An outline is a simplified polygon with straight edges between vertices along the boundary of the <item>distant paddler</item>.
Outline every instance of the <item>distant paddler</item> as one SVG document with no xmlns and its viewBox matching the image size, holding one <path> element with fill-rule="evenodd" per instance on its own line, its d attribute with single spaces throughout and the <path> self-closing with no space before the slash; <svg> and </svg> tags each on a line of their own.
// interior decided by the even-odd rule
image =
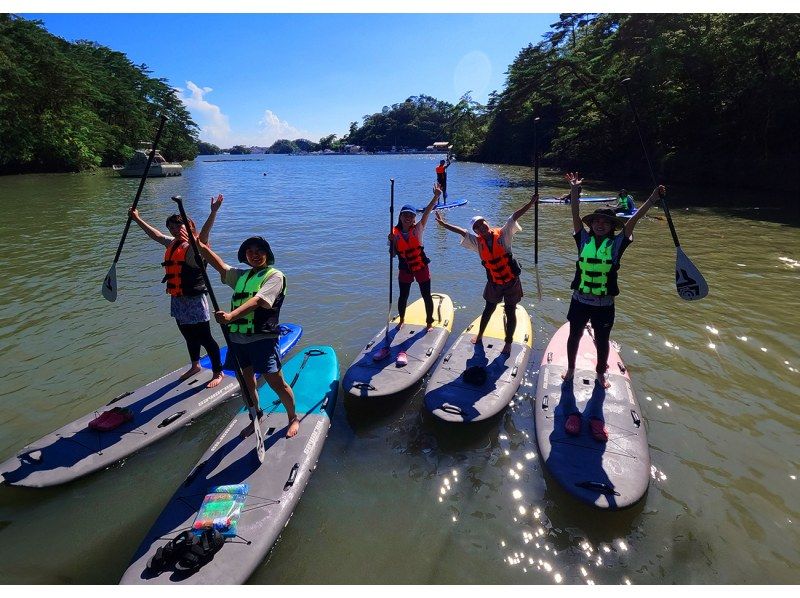
<svg viewBox="0 0 800 598">
<path fill-rule="evenodd" d="M 443 201 L 446 203 L 447 197 L 447 175 L 446 171 L 451 163 L 449 152 L 446 160 L 440 160 L 439 165 L 435 169 L 437 180 L 437 185 L 441 188 Z"/>
</svg>

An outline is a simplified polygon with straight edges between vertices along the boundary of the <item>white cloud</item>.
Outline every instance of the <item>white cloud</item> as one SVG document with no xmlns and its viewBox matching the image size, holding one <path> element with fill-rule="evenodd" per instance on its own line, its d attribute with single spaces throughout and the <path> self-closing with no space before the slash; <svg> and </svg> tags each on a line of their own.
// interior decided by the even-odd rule
<svg viewBox="0 0 800 598">
<path fill-rule="evenodd" d="M 179 88 L 180 98 L 191 113 L 192 117 L 200 128 L 200 140 L 222 146 L 230 145 L 231 129 L 228 116 L 224 114 L 218 106 L 207 101 L 204 96 L 214 90 L 209 87 L 199 87 L 191 81 L 187 81 L 188 92 Z"/>
<path fill-rule="evenodd" d="M 312 140 L 316 140 L 312 133 L 297 128 L 285 121 L 282 121 L 275 113 L 266 108 L 262 119 L 259 123 L 259 145 L 269 146 L 279 139 L 287 139 L 292 140 L 300 138 L 304 138 Z"/>
<path fill-rule="evenodd" d="M 205 96 L 214 90 L 209 87 L 200 87 L 191 81 L 187 81 L 187 89 L 177 88 L 178 96 L 190 112 L 193 120 L 197 123 L 200 130 L 200 140 L 225 148 L 235 145 L 256 146 L 269 146 L 279 139 L 291 139 L 305 138 L 316 141 L 319 136 L 298 128 L 283 120 L 271 110 L 265 109 L 263 116 L 250 131 L 234 131 L 231 127 L 228 116 L 222 112 L 219 106 L 208 101 Z"/>
</svg>

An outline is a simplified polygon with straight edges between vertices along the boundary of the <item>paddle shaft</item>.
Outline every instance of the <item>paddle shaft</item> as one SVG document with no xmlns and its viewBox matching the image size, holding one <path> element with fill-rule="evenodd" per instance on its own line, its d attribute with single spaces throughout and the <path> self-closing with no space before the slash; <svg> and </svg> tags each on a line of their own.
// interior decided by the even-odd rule
<svg viewBox="0 0 800 598">
<path fill-rule="evenodd" d="M 539 164 L 538 161 L 538 142 L 537 131 L 538 117 L 534 121 L 534 194 L 538 195 Z M 534 236 L 534 263 L 538 265 L 538 230 L 539 210 L 538 199 L 534 207 L 535 238 Z"/>
<path fill-rule="evenodd" d="M 200 271 L 215 312 L 220 311 L 218 303 L 200 253 L 193 235 L 189 226 L 189 219 L 184 208 L 182 200 L 179 196 L 173 196 L 172 198 L 177 204 L 181 216 L 188 234 L 188 239 L 200 267 Z M 257 407 L 258 403 L 255 397 L 250 397 L 249 387 L 246 385 L 240 362 L 236 353 L 231 347 L 231 343 L 228 330 L 226 325 L 220 324 L 221 329 L 226 343 L 229 349 L 228 354 L 233 358 L 235 374 L 248 407 Z"/>
<path fill-rule="evenodd" d="M 654 185 L 658 185 L 641 130 L 640 122 L 638 116 L 630 91 L 629 85 L 630 79 L 625 79 L 623 82 L 630 107 L 634 117 L 634 121 L 652 181 Z M 661 204 L 666 216 L 672 238 L 675 246 L 679 247 L 680 245 L 676 231 L 672 221 L 668 206 L 665 199 L 662 195 Z"/>
<path fill-rule="evenodd" d="M 390 246 L 389 259 L 389 312 L 387 318 L 387 324 L 385 340 L 387 348 L 389 345 L 389 322 L 391 318 L 391 313 L 393 301 L 393 252 L 394 248 Z M 390 179 L 390 225 L 389 230 L 391 236 L 394 226 L 394 179 Z"/>
<path fill-rule="evenodd" d="M 135 209 L 138 204 L 148 173 L 150 167 L 163 131 L 167 118 L 162 114 L 156 136 L 153 142 L 151 151 L 149 156 L 136 193 L 135 198 L 131 206 L 130 210 Z M 113 262 L 113 264 L 117 264 L 132 221 L 131 215 L 129 213 L 126 223 L 123 234 L 119 243 Z"/>
</svg>

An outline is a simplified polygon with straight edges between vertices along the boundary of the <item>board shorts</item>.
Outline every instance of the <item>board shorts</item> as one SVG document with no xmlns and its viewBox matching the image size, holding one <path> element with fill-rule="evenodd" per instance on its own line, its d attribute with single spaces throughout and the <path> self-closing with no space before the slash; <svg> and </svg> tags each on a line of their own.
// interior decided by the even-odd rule
<svg viewBox="0 0 800 598">
<path fill-rule="evenodd" d="M 278 346 L 279 338 L 267 338 L 249 343 L 240 343 L 230 342 L 229 350 L 223 369 L 235 370 L 235 363 L 230 353 L 234 352 L 242 368 L 252 367 L 254 372 L 260 374 L 275 374 L 281 370 L 282 365 Z"/>
<path fill-rule="evenodd" d="M 431 280 L 431 276 L 429 268 L 426 264 L 424 267 L 412 273 L 406 270 L 399 269 L 398 274 L 398 281 L 402 284 L 410 284 L 415 280 L 419 283 L 423 283 Z"/>
<path fill-rule="evenodd" d="M 523 296 L 523 291 L 520 278 L 516 277 L 515 279 L 502 285 L 487 281 L 483 294 L 484 300 L 490 303 L 499 303 L 502 301 L 509 305 L 515 305 L 520 302 Z"/>
</svg>

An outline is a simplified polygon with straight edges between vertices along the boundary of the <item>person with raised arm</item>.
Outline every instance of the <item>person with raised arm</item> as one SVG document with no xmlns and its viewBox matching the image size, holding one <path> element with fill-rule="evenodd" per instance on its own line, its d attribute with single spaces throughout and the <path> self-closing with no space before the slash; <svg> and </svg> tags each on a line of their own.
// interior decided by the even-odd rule
<svg viewBox="0 0 800 598">
<path fill-rule="evenodd" d="M 567 343 L 568 368 L 561 377 L 570 381 L 574 376 L 576 357 L 583 331 L 587 323 L 591 322 L 597 351 L 596 383 L 608 389 L 609 385 L 605 377 L 610 344 L 610 334 L 615 318 L 614 297 L 620 293 L 617 274 L 622 254 L 633 241 L 633 230 L 637 223 L 666 191 L 664 186 L 658 186 L 647 200 L 627 222 L 616 215 L 613 209 L 602 208 L 580 218 L 580 191 L 582 180 L 576 172 L 564 175 L 571 187 L 571 211 L 573 226 L 573 236 L 577 246 L 578 256 L 575 275 L 570 286 L 573 292 L 567 316 L 570 326 L 570 331 Z M 603 421 L 593 417 L 590 421 L 590 431 L 596 440 L 604 442 L 608 440 L 608 432 Z M 576 412 L 568 415 L 565 424 L 565 431 L 571 435 L 579 435 L 581 427 L 581 414 Z M 614 233 L 621 228 L 621 234 Z"/>
<path fill-rule="evenodd" d="M 461 245 L 479 255 L 487 277 L 483 293 L 485 305 L 476 337 L 471 341 L 475 344 L 481 342 L 485 330 L 492 315 L 500 302 L 504 302 L 505 318 L 505 344 L 501 352 L 506 355 L 510 355 L 513 336 L 516 326 L 516 307 L 523 296 L 523 290 L 520 278 L 521 269 L 512 252 L 512 242 L 514 235 L 522 229 L 518 221 L 539 199 L 538 194 L 533 194 L 530 200 L 512 214 L 502 227 L 492 228 L 483 216 L 476 216 L 471 219 L 470 231 L 446 222 L 442 213 L 438 211 L 434 214 L 439 225 L 462 236 Z"/>
</svg>

